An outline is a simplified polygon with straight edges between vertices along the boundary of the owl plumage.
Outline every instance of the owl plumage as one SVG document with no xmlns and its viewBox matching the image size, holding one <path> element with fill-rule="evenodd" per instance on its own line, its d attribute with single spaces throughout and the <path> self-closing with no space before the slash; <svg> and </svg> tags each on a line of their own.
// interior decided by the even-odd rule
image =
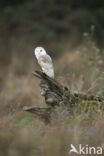
<svg viewBox="0 0 104 156">
<path fill-rule="evenodd" d="M 34 52 L 39 64 L 41 67 L 43 72 L 47 75 L 52 78 L 54 78 L 54 69 L 52 60 L 50 56 L 48 55 L 43 47 L 36 47 Z"/>
</svg>

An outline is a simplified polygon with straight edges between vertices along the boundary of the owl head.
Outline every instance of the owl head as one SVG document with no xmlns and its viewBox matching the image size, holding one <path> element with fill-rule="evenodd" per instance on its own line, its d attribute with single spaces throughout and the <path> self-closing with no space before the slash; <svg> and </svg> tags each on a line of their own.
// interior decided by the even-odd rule
<svg viewBox="0 0 104 156">
<path fill-rule="evenodd" d="M 44 48 L 42 47 L 36 47 L 34 52 L 37 58 L 38 57 L 41 55 L 47 54 L 46 53 L 46 52 Z"/>
</svg>

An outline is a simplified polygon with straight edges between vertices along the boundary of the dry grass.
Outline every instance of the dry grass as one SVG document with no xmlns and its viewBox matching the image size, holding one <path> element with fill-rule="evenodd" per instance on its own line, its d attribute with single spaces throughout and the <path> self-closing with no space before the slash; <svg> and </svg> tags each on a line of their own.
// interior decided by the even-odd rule
<svg viewBox="0 0 104 156">
<path fill-rule="evenodd" d="M 44 99 L 42 99 L 40 95 L 40 91 L 38 85 L 38 80 L 31 76 L 32 68 L 31 70 L 32 62 L 24 75 L 19 75 L 15 73 L 15 68 L 18 68 L 20 66 L 15 62 L 22 63 L 15 59 L 12 63 L 10 72 L 6 78 L 5 84 L 1 93 L 0 98 L 0 156 L 62 156 L 69 156 L 69 150 L 72 143 L 77 146 L 81 144 L 85 145 L 86 144 L 94 146 L 104 146 L 104 116 L 101 112 L 98 117 L 96 113 L 94 122 L 89 123 L 85 122 L 86 114 L 75 114 L 69 118 L 68 114 L 66 109 L 62 107 L 56 109 L 56 114 L 52 114 L 52 121 L 50 125 L 45 125 L 43 122 L 36 119 L 31 115 L 27 113 L 22 111 L 24 106 L 34 106 L 32 105 L 45 106 Z M 55 63 L 55 68 L 57 75 L 57 79 L 62 83 L 68 85 L 74 91 L 82 91 L 91 92 L 96 94 L 98 93 L 103 95 L 103 87 L 102 87 L 104 83 L 102 74 L 104 65 L 103 58 L 95 47 L 89 48 L 91 47 L 83 48 L 87 46 L 84 45 L 83 47 L 79 47 L 76 51 L 71 53 L 67 49 L 63 54 Z"/>
</svg>

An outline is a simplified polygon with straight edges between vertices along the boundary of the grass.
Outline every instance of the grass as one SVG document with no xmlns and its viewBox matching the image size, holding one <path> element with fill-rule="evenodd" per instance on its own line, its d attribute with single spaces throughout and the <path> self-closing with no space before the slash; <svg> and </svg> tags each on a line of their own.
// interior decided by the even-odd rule
<svg viewBox="0 0 104 156">
<path fill-rule="evenodd" d="M 41 121 L 35 118 L 31 115 L 23 111 L 23 106 L 44 106 L 44 99 L 40 95 L 40 90 L 38 85 L 39 81 L 31 76 L 32 69 L 30 68 L 33 66 L 32 59 L 28 60 L 29 64 L 29 67 L 24 75 L 16 73 L 15 68 L 19 70 L 19 65 L 23 63 L 17 58 L 16 65 L 14 60 L 10 67 L 10 71 L 7 76 L 2 90 L 0 96 L 0 156 L 54 156 L 66 156 L 73 155 L 68 153 L 70 149 L 70 144 L 76 145 L 76 148 L 80 144 L 84 145 L 87 144 L 90 146 L 100 146 L 104 147 L 104 118 L 103 111 L 96 106 L 93 100 L 90 105 L 86 102 L 83 101 L 79 102 L 78 109 L 80 113 L 75 112 L 73 116 L 69 116 L 66 109 L 62 107 L 57 108 L 55 114 L 52 114 L 52 121 L 50 125 L 46 125 Z M 72 91 L 78 92 L 78 91 L 91 93 L 103 95 L 104 90 L 103 87 L 104 83 L 103 78 L 103 69 L 104 65 L 103 58 L 102 54 L 98 50 L 92 41 L 86 41 L 83 45 L 74 51 L 69 53 L 68 49 L 65 49 L 63 54 L 58 58 L 54 62 L 55 66 L 56 78 L 63 84 L 69 86 Z M 35 69 L 39 68 L 35 64 Z M 93 122 L 89 122 L 93 120 Z"/>
</svg>

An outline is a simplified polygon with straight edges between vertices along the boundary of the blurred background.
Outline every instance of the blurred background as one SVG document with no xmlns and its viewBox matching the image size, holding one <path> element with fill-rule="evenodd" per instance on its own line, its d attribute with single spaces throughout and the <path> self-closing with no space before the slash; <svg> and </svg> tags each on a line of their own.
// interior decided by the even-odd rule
<svg viewBox="0 0 104 156">
<path fill-rule="evenodd" d="M 104 95 L 104 81 L 103 77 L 104 71 L 104 4 L 103 0 L 86 0 L 88 1 L 79 0 L 8 0 L 10 1 L 2 0 L 0 2 L 0 119 L 0 156 L 21 156 L 25 155 L 32 156 L 52 156 L 50 155 L 59 156 L 68 156 L 68 147 L 70 143 L 90 143 L 96 145 L 100 144 L 104 145 L 103 141 L 104 125 L 103 118 L 97 120 L 95 125 L 85 128 L 85 129 L 80 126 L 81 118 L 76 116 L 74 120 L 70 120 L 70 124 L 66 124 L 66 115 L 60 116 L 57 120 L 53 120 L 52 126 L 46 126 L 40 121 L 35 119 L 30 115 L 22 111 L 24 106 L 44 106 L 44 99 L 40 97 L 39 81 L 31 75 L 32 71 L 40 69 L 39 65 L 38 65 L 33 52 L 35 47 L 39 46 L 43 46 L 53 59 L 55 71 L 55 76 L 58 81 L 64 85 L 68 85 L 72 92 L 82 92 L 96 94 L 101 96 Z M 87 139 L 83 133 L 87 133 Z M 99 138 L 95 139 L 99 133 Z M 93 138 L 90 142 L 90 136 Z M 60 128 L 60 134 L 58 131 Z"/>
</svg>

